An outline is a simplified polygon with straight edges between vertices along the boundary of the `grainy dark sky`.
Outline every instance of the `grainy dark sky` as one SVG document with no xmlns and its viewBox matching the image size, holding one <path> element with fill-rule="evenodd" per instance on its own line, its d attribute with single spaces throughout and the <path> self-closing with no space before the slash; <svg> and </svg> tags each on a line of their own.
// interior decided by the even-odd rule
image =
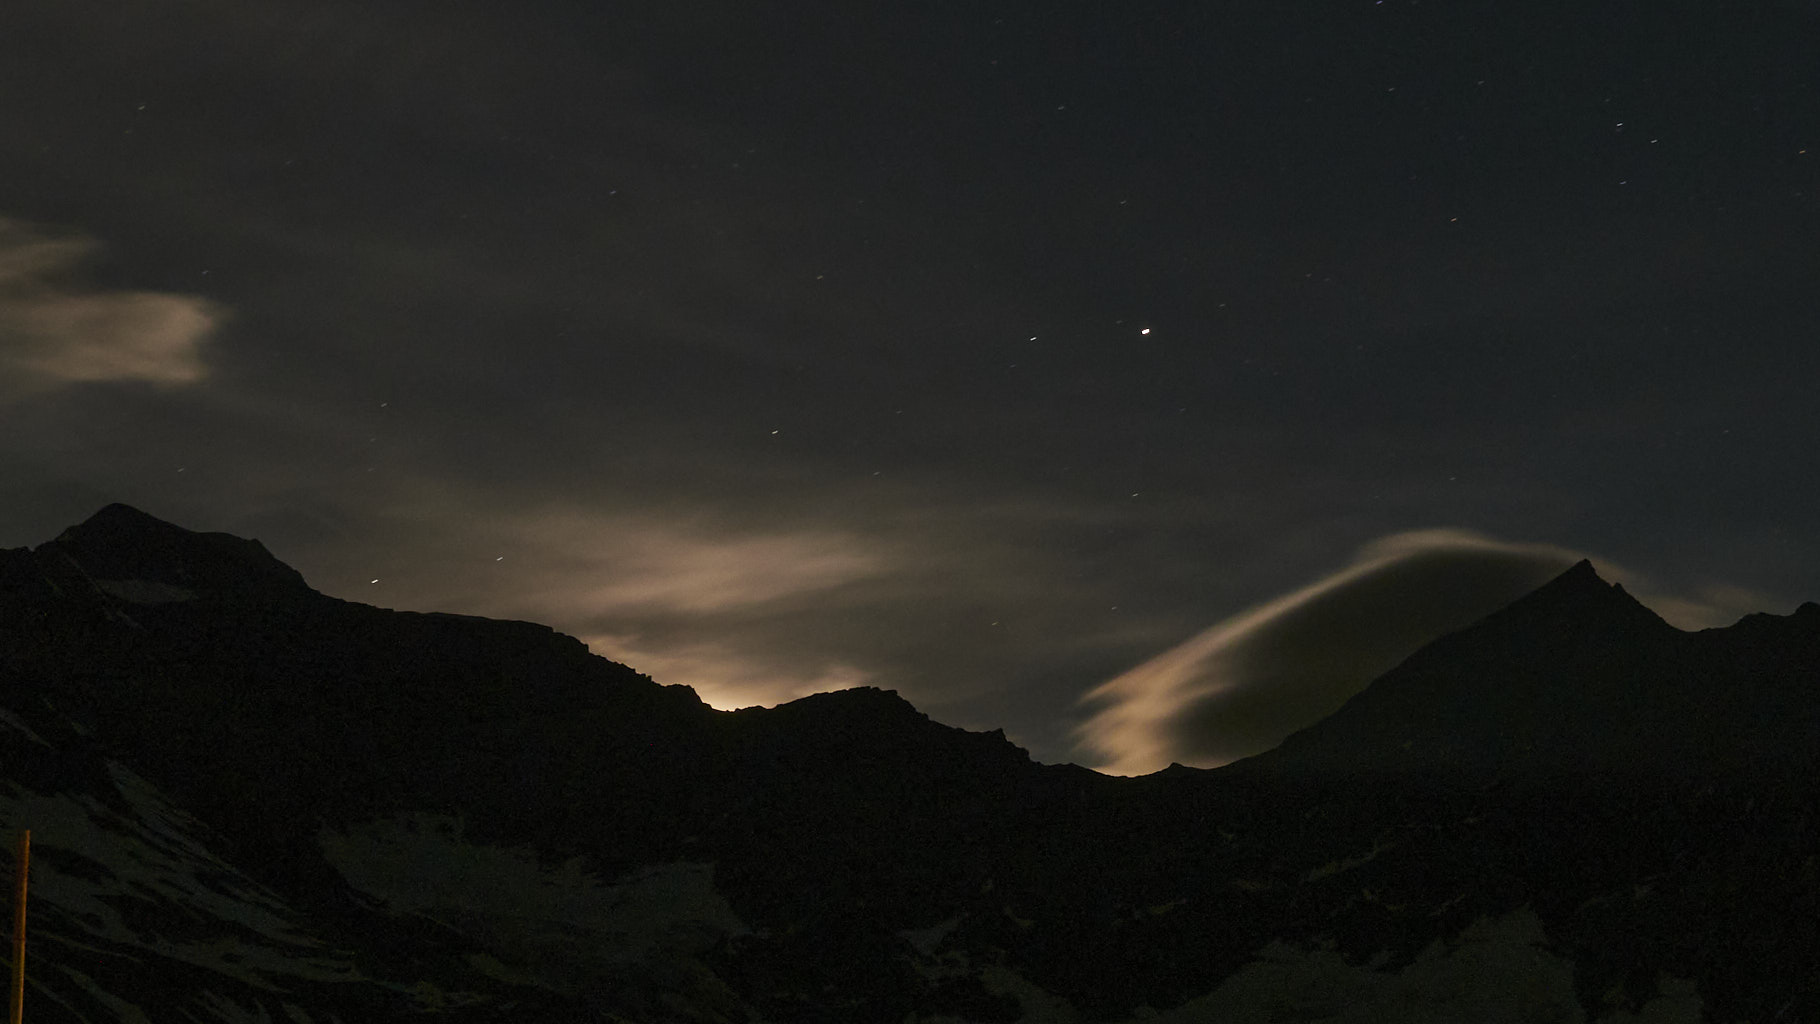
<svg viewBox="0 0 1820 1024">
<path fill-rule="evenodd" d="M 1820 597 L 1820 344 L 1820 7 L 1795 0 L 1736 2 L 917 3 L 228 0 L 8 0 L 0 25 L 0 545 L 36 544 L 115 499 L 189 526 L 257 536 L 327 593 L 380 605 L 535 618 L 728 708 L 859 682 L 895 688 L 941 721 L 1006 731 L 1039 757 L 1142 770 L 1176 759 L 1211 764 L 1281 735 L 1451 620 L 1434 606 L 1471 619 L 1586 553 L 1683 626 Z"/>
</svg>

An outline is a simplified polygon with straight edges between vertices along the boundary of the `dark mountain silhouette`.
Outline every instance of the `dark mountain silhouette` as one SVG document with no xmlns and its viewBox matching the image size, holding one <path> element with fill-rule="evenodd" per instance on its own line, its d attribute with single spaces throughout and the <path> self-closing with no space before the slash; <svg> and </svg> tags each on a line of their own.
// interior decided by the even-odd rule
<svg viewBox="0 0 1820 1024">
<path fill-rule="evenodd" d="M 1581 774 L 1592 771 L 1671 776 L 1805 763 L 1820 749 L 1820 676 L 1820 606 L 1805 604 L 1791 616 L 1754 615 L 1733 627 L 1686 634 L 1670 626 L 1614 584 L 1606 584 L 1584 560 L 1548 585 L 1463 632 L 1438 640 L 1378 680 L 1340 710 L 1256 760 L 1274 770 L 1402 771 L 1420 768 L 1455 772 L 1479 781 L 1510 774 Z"/>
<path fill-rule="evenodd" d="M 0 552 L 0 823 L 33 829 L 36 859 L 28 1014 L 33 1021 L 191 1020 L 921 1021 L 1820 1020 L 1820 817 L 1814 771 L 1820 736 L 1820 606 L 1690 635 L 1673 629 L 1584 564 L 1479 624 L 1433 643 L 1280 749 L 1215 772 L 1176 768 L 1132 780 L 1033 762 L 999 733 L 972 733 L 935 723 L 893 692 L 865 688 L 723 713 L 536 624 L 381 610 L 320 595 L 255 541 L 185 530 L 112 505 L 44 546 Z"/>
<path fill-rule="evenodd" d="M 171 590 L 155 591 L 170 599 L 185 590 L 212 597 L 235 595 L 275 597 L 309 590 L 301 575 L 272 556 L 259 542 L 221 533 L 196 533 L 164 522 L 128 506 L 112 503 L 81 524 L 63 532 L 48 548 L 73 560 L 92 579 L 99 581 L 145 581 Z M 142 591 L 137 600 L 147 603 L 146 597 L 154 591 Z"/>
</svg>

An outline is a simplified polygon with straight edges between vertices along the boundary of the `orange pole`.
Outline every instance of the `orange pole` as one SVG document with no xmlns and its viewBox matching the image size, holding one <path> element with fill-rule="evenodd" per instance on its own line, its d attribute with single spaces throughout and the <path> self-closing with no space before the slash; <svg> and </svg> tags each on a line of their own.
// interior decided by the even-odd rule
<svg viewBox="0 0 1820 1024">
<path fill-rule="evenodd" d="M 17 879 L 15 895 L 13 949 L 13 969 L 10 1018 L 11 1024 L 22 1024 L 26 910 L 26 904 L 30 843 L 30 830 L 24 830 L 20 837 L 17 848 Z"/>
</svg>

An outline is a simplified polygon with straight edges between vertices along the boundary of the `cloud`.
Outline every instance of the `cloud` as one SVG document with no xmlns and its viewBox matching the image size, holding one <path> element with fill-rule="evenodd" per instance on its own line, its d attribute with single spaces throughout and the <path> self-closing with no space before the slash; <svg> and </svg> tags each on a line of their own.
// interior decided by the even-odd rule
<svg viewBox="0 0 1820 1024">
<path fill-rule="evenodd" d="M 83 382 L 136 379 L 166 386 L 195 383 L 207 374 L 199 348 L 223 317 L 218 306 L 198 297 L 146 291 L 111 291 L 87 287 L 75 279 L 73 271 L 98 247 L 91 239 L 55 235 L 0 217 L 0 365 L 6 368 L 6 389 L 15 393 Z"/>
<path fill-rule="evenodd" d="M 778 601 L 805 593 L 825 590 L 874 573 L 876 560 L 836 537 L 808 534 L 721 539 L 685 536 L 658 528 L 644 530 L 636 547 L 613 552 L 614 576 L 582 588 L 575 596 L 596 608 L 648 608 L 684 612 L 717 612 Z"/>
<path fill-rule="evenodd" d="M 1476 621 L 1559 574 L 1581 556 L 1560 547 L 1506 543 L 1461 530 L 1430 530 L 1390 535 L 1362 548 L 1351 565 L 1321 580 L 1241 613 L 1091 690 L 1082 701 L 1103 706 L 1078 729 L 1083 744 L 1107 759 L 1100 770 L 1116 774 L 1143 774 L 1177 762 L 1209 768 L 1270 749 L 1291 733 L 1323 717 L 1427 641 Z"/>
<path fill-rule="evenodd" d="M 629 512 L 546 511 L 524 514 L 494 523 L 489 531 L 523 546 L 524 556 L 547 561 L 532 573 L 541 581 L 526 597 L 542 592 L 560 576 L 563 603 L 601 613 L 701 615 L 736 613 L 788 601 L 876 575 L 884 570 L 884 558 L 855 538 L 838 532 L 806 528 L 786 533 L 731 530 Z"/>
</svg>

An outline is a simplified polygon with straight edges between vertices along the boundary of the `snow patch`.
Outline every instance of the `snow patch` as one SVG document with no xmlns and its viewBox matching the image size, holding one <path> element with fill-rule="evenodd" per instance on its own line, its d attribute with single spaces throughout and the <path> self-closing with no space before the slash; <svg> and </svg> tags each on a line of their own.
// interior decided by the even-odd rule
<svg viewBox="0 0 1820 1024">
<path fill-rule="evenodd" d="M 101 988 L 91 977 L 65 964 L 54 964 L 55 969 L 69 978 L 84 992 L 97 1003 L 109 1011 L 120 1024 L 152 1024 L 142 1008 L 117 997 Z M 27 963 L 29 971 L 32 962 L 28 953 Z"/>
<path fill-rule="evenodd" d="M 750 933 L 713 886 L 713 864 L 681 862 L 649 866 L 614 881 L 603 881 L 585 869 L 579 858 L 554 867 L 542 865 L 530 847 L 504 848 L 467 842 L 463 820 L 423 813 L 365 823 L 342 833 L 325 828 L 317 837 L 325 857 L 353 887 L 379 900 L 395 912 L 419 914 L 462 931 L 527 972 L 545 971 L 539 978 L 561 988 L 571 979 L 549 976 L 561 964 L 567 976 L 585 973 L 587 965 L 625 965 L 704 949 L 723 936 Z"/>
<path fill-rule="evenodd" d="M 1135 1019 L 1160 1024 L 1256 1024 L 1289 1019 L 1317 1024 L 1360 1024 L 1392 1020 L 1405 1024 L 1448 1024 L 1466 1020 L 1485 1024 L 1579 1024 L 1585 1020 L 1574 990 L 1572 964 L 1549 953 L 1543 924 L 1531 908 L 1523 908 L 1497 918 L 1481 918 L 1465 930 L 1453 944 L 1433 943 L 1403 970 L 1391 974 L 1349 964 L 1337 952 L 1272 942 L 1251 962 L 1210 993 L 1164 1013 L 1145 1009 Z"/>
<path fill-rule="evenodd" d="M 1009 968 L 997 963 L 980 970 L 979 979 L 985 988 L 994 995 L 1009 996 L 1018 1002 L 1022 1015 L 1018 1024 L 1081 1024 L 1081 1015 L 1066 999 L 1048 992 Z"/>
<path fill-rule="evenodd" d="M 24 720 L 10 710 L 0 708 L 0 723 L 29 740 L 48 749 L 54 749 L 51 744 L 46 741 L 27 725 Z"/>
<path fill-rule="evenodd" d="M 95 580 L 95 586 L 103 592 L 117 599 L 138 605 L 158 605 L 196 600 L 199 595 L 194 591 L 175 585 L 143 579 L 126 579 L 122 580 Z"/>
<path fill-rule="evenodd" d="M 234 1000 L 211 991 L 205 991 L 199 994 L 198 999 L 206 1011 L 225 1024 L 274 1024 L 269 1012 L 263 1007 L 256 1004 L 250 1008 L 242 1006 Z"/>
<path fill-rule="evenodd" d="M 958 915 L 923 929 L 901 930 L 895 934 L 907 941 L 923 956 L 932 956 L 945 938 L 962 923 L 962 917 Z"/>
<path fill-rule="evenodd" d="M 126 813 L 90 795 L 40 794 L 11 784 L 0 792 L 0 822 L 33 830 L 32 899 L 54 907 L 94 939 L 142 950 L 214 972 L 262 990 L 277 988 L 274 976 L 330 981 L 354 981 L 353 968 L 296 925 L 297 914 L 278 897 L 214 855 L 199 840 L 205 828 L 165 800 L 147 781 L 111 761 L 106 767 Z M 60 940 L 76 946 L 74 936 Z"/>
<path fill-rule="evenodd" d="M 1644 1003 L 1635 1014 L 1621 1010 L 1612 1011 L 1600 1017 L 1597 1024 L 1700 1024 L 1704 1019 L 1704 1005 L 1697 993 L 1696 981 L 1689 979 L 1680 979 L 1664 974 L 1657 979 L 1657 995 Z"/>
</svg>

